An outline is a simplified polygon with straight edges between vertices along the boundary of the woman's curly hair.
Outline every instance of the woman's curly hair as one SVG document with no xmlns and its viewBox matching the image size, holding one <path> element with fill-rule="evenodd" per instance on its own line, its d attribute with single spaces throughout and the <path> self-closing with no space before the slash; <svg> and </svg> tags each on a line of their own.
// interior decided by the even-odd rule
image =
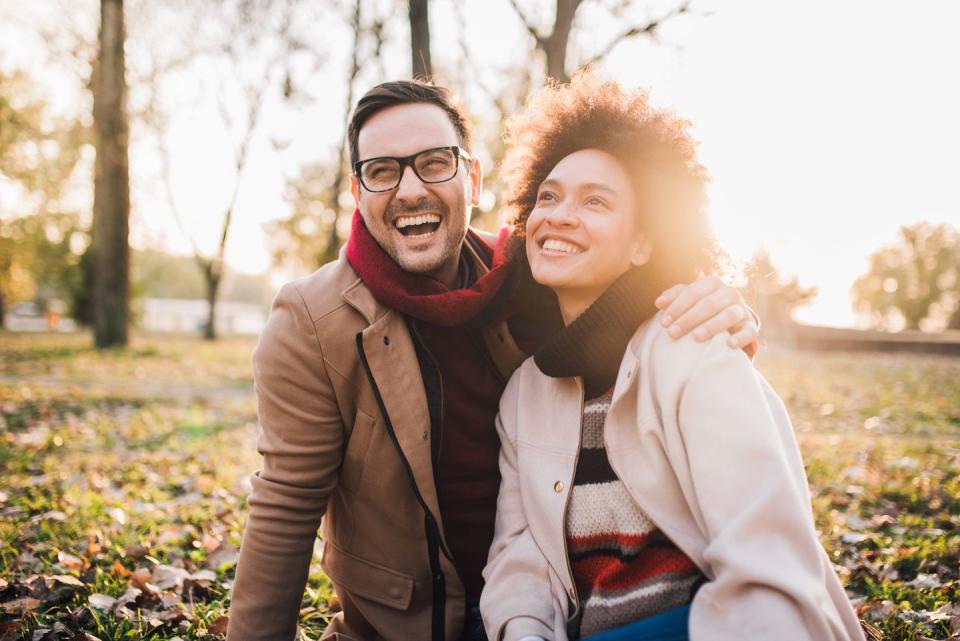
<svg viewBox="0 0 960 641">
<path fill-rule="evenodd" d="M 506 134 L 509 149 L 502 166 L 502 177 L 508 186 L 505 204 L 516 235 L 523 236 L 526 219 L 535 205 L 539 187 L 560 160 L 581 149 L 599 149 L 612 155 L 622 163 L 631 179 L 635 192 L 639 227 L 651 241 L 653 252 L 650 262 L 644 267 L 655 285 L 667 286 L 692 280 L 702 274 L 714 271 L 719 253 L 705 213 L 707 173 L 696 157 L 695 144 L 688 131 L 690 124 L 669 112 L 651 107 L 646 91 L 624 89 L 616 82 L 602 79 L 589 71 L 578 73 L 569 84 L 552 83 L 534 95 L 523 112 L 509 121 Z"/>
</svg>

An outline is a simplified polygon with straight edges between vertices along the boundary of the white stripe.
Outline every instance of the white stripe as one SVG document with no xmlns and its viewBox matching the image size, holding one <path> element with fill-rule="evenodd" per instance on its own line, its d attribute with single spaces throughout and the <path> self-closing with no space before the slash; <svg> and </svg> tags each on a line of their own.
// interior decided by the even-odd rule
<svg viewBox="0 0 960 641">
<path fill-rule="evenodd" d="M 633 590 L 616 597 L 599 597 L 593 594 L 586 600 L 585 608 L 594 607 L 604 607 L 609 608 L 626 603 L 630 601 L 649 597 L 661 593 L 677 591 L 688 588 L 700 577 L 693 576 L 678 580 L 665 580 L 641 589 Z"/>
<path fill-rule="evenodd" d="M 642 535 L 655 530 L 655 525 L 631 497 L 621 481 L 613 481 L 606 483 L 575 485 L 572 491 L 569 507 L 567 529 L 569 534 L 575 537 L 587 537 L 599 534 L 615 534 Z"/>
</svg>

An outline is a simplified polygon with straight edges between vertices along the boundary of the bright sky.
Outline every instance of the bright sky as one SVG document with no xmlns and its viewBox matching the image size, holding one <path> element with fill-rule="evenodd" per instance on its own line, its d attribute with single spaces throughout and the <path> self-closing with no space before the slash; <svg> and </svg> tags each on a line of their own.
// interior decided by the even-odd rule
<svg viewBox="0 0 960 641">
<path fill-rule="evenodd" d="M 767 248 L 778 268 L 821 290 L 814 304 L 798 313 L 800 321 L 847 326 L 857 322 L 849 301 L 850 285 L 866 270 L 868 253 L 895 239 L 899 226 L 922 220 L 960 225 L 960 85 L 955 78 L 960 46 L 955 30 L 960 21 L 960 3 L 944 0 L 938 2 L 741 0 L 734 2 L 704 1 L 697 5 L 712 15 L 677 18 L 662 29 L 660 46 L 638 38 L 619 45 L 605 61 L 603 71 L 624 84 L 648 86 L 656 103 L 673 108 L 693 122 L 702 158 L 712 175 L 712 219 L 721 243 L 736 260 L 746 260 L 759 247 Z M 228 262 L 245 271 L 264 271 L 270 263 L 261 224 L 289 213 L 283 198 L 285 178 L 295 175 L 300 164 L 329 156 L 341 134 L 347 34 L 325 28 L 331 55 L 324 77 L 316 80 L 314 105 L 295 114 L 278 109 L 267 113 L 242 182 L 228 253 Z M 213 249 L 232 177 L 226 152 L 229 148 L 214 107 L 201 105 L 178 119 L 170 137 L 175 161 L 174 183 L 191 232 L 202 247 Z M 485 82 L 495 87 L 499 73 L 529 59 L 527 35 L 505 0 L 465 0 L 468 43 Z M 159 186 L 143 180 L 135 186 L 134 241 L 186 252 L 190 247 L 166 209 Z M 435 67 L 463 69 L 457 61 L 459 28 L 448 0 L 435 0 L 431 20 Z M 587 2 L 578 14 L 576 51 L 592 54 L 622 27 Z M 392 28 L 383 73 L 400 78 L 409 74 L 403 19 Z M 0 63 L 16 64 L 24 58 L 0 44 Z M 359 91 L 379 80 L 380 69 L 366 69 Z M 145 152 L 132 160 L 147 168 L 156 160 Z M 550 23 L 549 2 L 542 1 L 544 27 Z M 652 7 L 669 8 L 674 3 L 657 0 Z M 270 142 L 290 143 L 279 153 Z"/>
</svg>

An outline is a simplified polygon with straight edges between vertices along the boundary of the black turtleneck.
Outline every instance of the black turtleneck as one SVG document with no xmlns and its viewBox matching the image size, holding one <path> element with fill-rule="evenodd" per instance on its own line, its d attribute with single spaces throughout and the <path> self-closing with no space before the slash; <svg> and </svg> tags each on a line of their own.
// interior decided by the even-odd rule
<svg viewBox="0 0 960 641">
<path fill-rule="evenodd" d="M 654 301 L 658 293 L 649 285 L 649 279 L 642 268 L 631 268 L 610 285 L 602 295 L 575 320 L 541 345 L 534 355 L 535 363 L 544 374 L 555 378 L 582 376 L 586 398 L 593 398 L 610 389 L 614 384 L 627 344 L 640 325 L 656 313 Z"/>
</svg>

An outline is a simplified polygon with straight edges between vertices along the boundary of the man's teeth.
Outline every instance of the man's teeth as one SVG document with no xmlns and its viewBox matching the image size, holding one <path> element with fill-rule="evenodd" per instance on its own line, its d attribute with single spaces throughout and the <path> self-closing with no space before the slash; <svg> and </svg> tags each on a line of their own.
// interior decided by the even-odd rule
<svg viewBox="0 0 960 641">
<path fill-rule="evenodd" d="M 400 217 L 396 219 L 395 224 L 398 229 L 402 229 L 406 227 L 425 224 L 436 223 L 440 223 L 441 219 L 439 215 L 435 214 L 425 214 L 417 216 L 412 216 Z"/>
<path fill-rule="evenodd" d="M 547 239 L 542 246 L 544 250 L 548 250 L 571 254 L 578 254 L 583 250 L 569 242 L 555 239 Z"/>
</svg>

